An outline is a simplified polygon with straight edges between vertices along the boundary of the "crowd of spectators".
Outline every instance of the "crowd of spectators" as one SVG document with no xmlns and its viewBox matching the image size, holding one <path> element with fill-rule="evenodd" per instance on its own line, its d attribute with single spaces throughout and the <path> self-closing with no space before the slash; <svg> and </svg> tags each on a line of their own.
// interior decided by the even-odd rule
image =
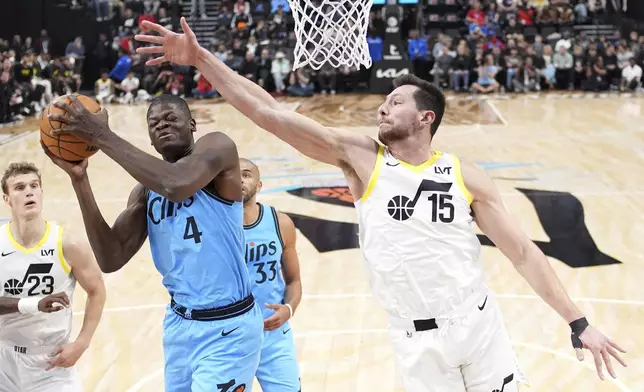
<svg viewBox="0 0 644 392">
<path fill-rule="evenodd" d="M 644 58 L 644 37 L 633 31 L 623 37 L 617 28 L 613 34 L 596 36 L 575 31 L 573 25 L 596 23 L 604 12 L 605 0 L 430 0 L 429 4 L 435 3 L 457 4 L 461 10 L 459 28 L 446 31 L 432 30 L 432 20 L 420 10 L 405 13 L 404 43 L 416 75 L 457 92 L 521 92 L 551 89 L 600 91 L 641 89 L 642 65 Z M 148 100 L 159 94 L 172 94 L 199 99 L 216 97 L 217 93 L 203 76 L 193 68 L 167 64 L 160 67 L 145 67 L 146 57 L 135 53 L 138 42 L 133 39 L 143 20 L 150 20 L 173 30 L 177 30 L 181 7 L 176 0 L 74 0 L 73 7 L 85 7 L 105 28 L 87 54 L 80 36 L 67 44 L 56 43 L 60 51 L 52 51 L 54 46 L 45 29 L 38 38 L 14 36 L 11 41 L 0 40 L 0 124 L 38 113 L 53 99 L 60 95 L 81 91 L 82 75 L 91 74 L 83 70 L 86 57 L 91 56 L 100 76 L 92 85 L 94 94 L 101 103 L 111 102 L 125 104 Z M 191 0 L 189 19 L 210 25 L 212 33 L 202 43 L 232 69 L 257 83 L 274 95 L 309 96 L 315 93 L 330 94 L 369 90 L 369 70 L 344 67 L 338 69 L 328 66 L 315 71 L 307 67 L 292 71 L 293 53 L 296 41 L 293 18 L 287 0 L 221 0 L 219 10 L 207 12 L 204 0 Z M 380 13 L 374 10 L 370 14 L 368 37 L 370 42 L 384 38 L 386 25 Z"/>
<path fill-rule="evenodd" d="M 633 31 L 626 37 L 622 37 L 619 29 L 610 34 L 590 36 L 583 29 L 576 33 L 573 25 L 589 23 L 604 12 L 601 2 L 555 0 L 538 2 L 503 0 L 498 2 L 490 1 L 471 0 L 465 19 L 467 26 L 467 35 L 451 36 L 440 33 L 428 40 L 416 31 L 410 33 L 408 52 L 418 70 L 428 69 L 432 82 L 455 91 L 469 91 L 477 93 L 539 91 L 545 89 L 597 91 L 616 90 L 641 90 L 642 65 L 644 58 L 644 37 Z M 540 8 L 533 3 L 543 3 Z"/>
</svg>

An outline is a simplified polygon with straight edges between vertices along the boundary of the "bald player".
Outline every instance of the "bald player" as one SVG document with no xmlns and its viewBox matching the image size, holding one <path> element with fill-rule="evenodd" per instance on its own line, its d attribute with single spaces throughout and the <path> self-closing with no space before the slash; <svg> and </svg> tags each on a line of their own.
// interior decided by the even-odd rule
<svg viewBox="0 0 644 392">
<path fill-rule="evenodd" d="M 296 234 L 293 222 L 286 214 L 276 211 L 274 207 L 258 203 L 256 198 L 262 187 L 259 168 L 250 160 L 241 157 L 240 164 L 242 179 L 242 191 L 244 203 L 244 230 L 246 242 L 246 263 L 251 277 L 252 291 L 258 303 L 263 304 L 264 338 L 259 365 L 256 376 L 264 392 L 297 392 L 301 390 L 299 372 L 293 335 L 290 322 L 298 306 L 302 296 L 299 261 L 296 249 Z"/>
</svg>

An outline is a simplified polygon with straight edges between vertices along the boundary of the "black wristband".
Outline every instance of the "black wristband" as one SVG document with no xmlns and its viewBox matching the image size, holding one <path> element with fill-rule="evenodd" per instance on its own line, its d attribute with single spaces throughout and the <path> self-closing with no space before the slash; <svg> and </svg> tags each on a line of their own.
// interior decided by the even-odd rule
<svg viewBox="0 0 644 392">
<path fill-rule="evenodd" d="M 583 344 L 579 337 L 585 330 L 589 325 L 588 320 L 584 317 L 573 321 L 569 325 L 572 331 L 571 334 L 571 339 L 573 348 L 583 348 Z"/>
</svg>

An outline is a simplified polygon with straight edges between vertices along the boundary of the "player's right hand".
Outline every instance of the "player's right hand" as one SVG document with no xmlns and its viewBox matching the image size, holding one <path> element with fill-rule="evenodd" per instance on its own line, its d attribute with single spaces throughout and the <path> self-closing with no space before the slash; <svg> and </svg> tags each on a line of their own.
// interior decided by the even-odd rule
<svg viewBox="0 0 644 392">
<path fill-rule="evenodd" d="M 47 296 L 40 300 L 38 304 L 38 308 L 41 312 L 50 313 L 59 311 L 70 306 L 70 302 L 68 297 L 66 293 L 61 292 Z"/>
<path fill-rule="evenodd" d="M 79 162 L 69 162 L 62 159 L 52 154 L 41 140 L 41 146 L 46 155 L 52 160 L 52 162 L 68 173 L 72 180 L 77 181 L 83 179 L 86 175 L 86 170 L 88 166 L 88 159 L 85 159 Z"/>
</svg>

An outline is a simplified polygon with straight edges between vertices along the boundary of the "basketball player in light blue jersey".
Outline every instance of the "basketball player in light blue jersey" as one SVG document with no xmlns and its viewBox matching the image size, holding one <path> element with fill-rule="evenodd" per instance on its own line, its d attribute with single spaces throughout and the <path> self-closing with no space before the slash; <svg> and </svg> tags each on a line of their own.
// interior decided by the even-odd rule
<svg viewBox="0 0 644 392">
<path fill-rule="evenodd" d="M 71 105 L 58 105 L 66 112 L 65 116 L 50 116 L 64 124 L 61 133 L 70 133 L 98 147 L 139 182 L 130 195 L 127 207 L 118 217 L 112 227 L 106 223 L 95 201 L 86 171 L 87 160 L 72 164 L 50 156 L 55 163 L 69 173 L 80 205 L 88 236 L 101 269 L 107 273 L 119 270 L 134 256 L 148 237 L 153 260 L 171 297 L 164 321 L 165 390 L 169 392 L 250 392 L 259 361 L 263 338 L 263 319 L 260 306 L 255 302 L 244 258 L 243 202 L 239 161 L 236 146 L 230 138 L 219 132 L 208 133 L 195 142 L 196 123 L 186 102 L 178 97 L 166 95 L 155 98 L 150 104 L 147 115 L 148 132 L 153 146 L 164 159 L 159 159 L 140 150 L 113 133 L 109 128 L 105 109 L 97 114 L 90 113 L 73 97 Z"/>
<path fill-rule="evenodd" d="M 260 362 L 256 375 L 263 392 L 301 392 L 300 378 L 292 329 L 289 321 L 297 308 L 302 296 L 299 262 L 296 249 L 296 234 L 293 222 L 287 215 L 276 211 L 273 207 L 257 203 L 256 196 L 262 185 L 258 167 L 249 160 L 242 158 L 240 162 L 244 203 L 244 226 L 246 241 L 246 264 L 250 273 L 253 293 L 258 303 L 263 305 L 264 326 L 265 330 Z"/>
</svg>

